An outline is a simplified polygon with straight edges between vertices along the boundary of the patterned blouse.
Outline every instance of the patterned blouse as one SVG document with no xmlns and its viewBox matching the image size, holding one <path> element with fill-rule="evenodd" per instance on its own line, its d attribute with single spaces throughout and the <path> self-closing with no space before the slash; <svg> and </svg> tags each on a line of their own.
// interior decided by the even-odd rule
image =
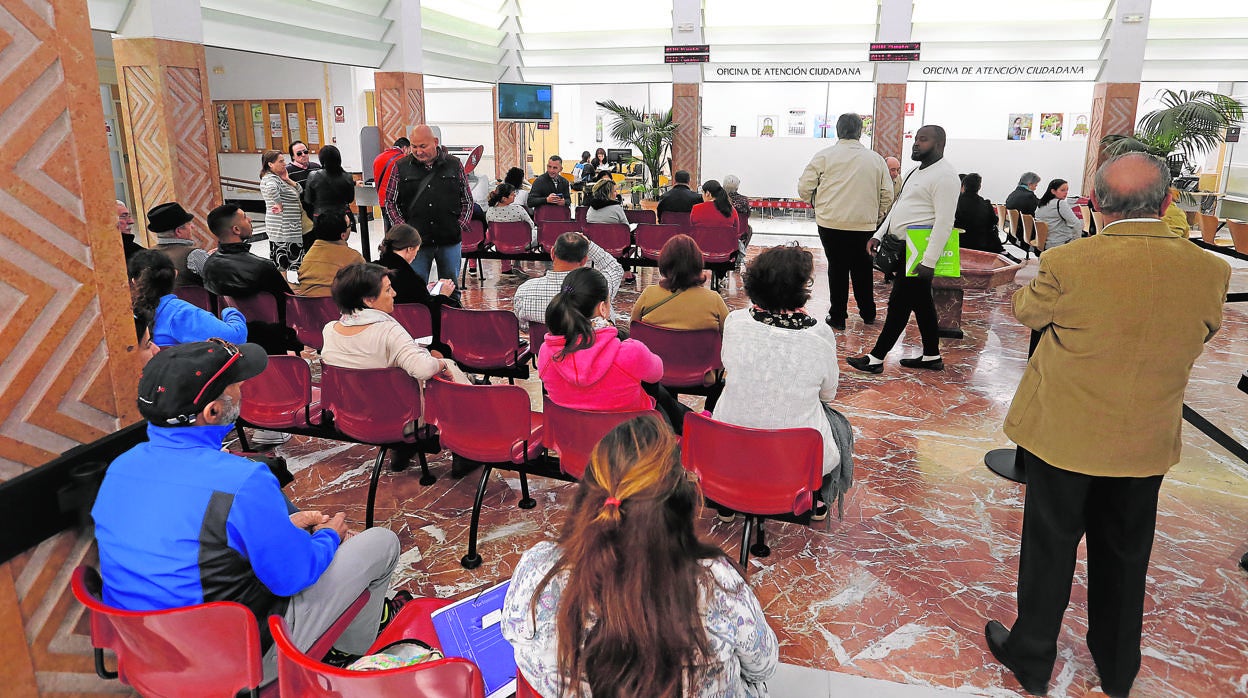
<svg viewBox="0 0 1248 698">
<path fill-rule="evenodd" d="M 303 232 L 300 196 L 302 189 L 297 183 L 292 187 L 275 174 L 267 173 L 261 178 L 260 189 L 266 205 L 265 232 L 270 240 L 280 243 L 301 242 Z M 272 213 L 278 203 L 281 207 L 281 213 Z"/>
<path fill-rule="evenodd" d="M 720 558 L 705 562 L 715 583 L 708 588 L 703 588 L 700 602 L 711 651 L 717 662 L 708 667 L 698 686 L 686 686 L 685 695 L 691 698 L 727 698 L 736 697 L 765 698 L 768 694 L 765 682 L 773 676 L 778 664 L 778 641 L 748 585 L 728 560 Z M 518 666 L 531 685 L 543 696 L 555 697 L 567 688 L 558 674 L 556 614 L 559 597 L 566 582 L 566 574 L 555 578 L 542 592 L 536 608 L 536 623 L 530 608 L 530 602 L 541 580 L 557 561 L 560 549 L 552 540 L 536 545 L 523 555 L 513 575 L 503 608 L 502 635 L 513 645 Z M 589 695 L 588 685 L 583 685 L 584 694 Z"/>
</svg>

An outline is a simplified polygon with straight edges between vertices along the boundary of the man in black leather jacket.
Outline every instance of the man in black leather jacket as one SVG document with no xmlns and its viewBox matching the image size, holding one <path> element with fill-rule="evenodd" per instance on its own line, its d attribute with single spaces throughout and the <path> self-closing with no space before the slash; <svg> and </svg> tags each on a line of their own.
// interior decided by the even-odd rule
<svg viewBox="0 0 1248 698">
<path fill-rule="evenodd" d="M 202 275 L 205 287 L 213 294 L 243 297 L 264 293 L 272 293 L 277 301 L 280 322 L 285 323 L 285 296 L 291 293 L 290 286 L 275 265 L 268 259 L 251 253 L 249 240 L 252 235 L 252 222 L 238 205 L 226 204 L 212 210 L 207 217 L 207 224 L 219 243 L 216 251 L 204 264 Z"/>
<path fill-rule="evenodd" d="M 680 170 L 673 174 L 674 186 L 659 199 L 657 211 L 661 223 L 665 212 L 684 213 L 690 213 L 694 205 L 703 202 L 701 194 L 690 189 L 690 183 L 691 178 L 689 172 Z"/>
</svg>

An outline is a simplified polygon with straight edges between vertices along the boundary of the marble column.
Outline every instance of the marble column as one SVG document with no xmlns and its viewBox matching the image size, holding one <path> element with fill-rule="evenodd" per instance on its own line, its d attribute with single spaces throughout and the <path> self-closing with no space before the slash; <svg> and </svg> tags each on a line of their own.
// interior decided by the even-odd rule
<svg viewBox="0 0 1248 698">
<path fill-rule="evenodd" d="M 149 246 L 152 238 L 146 233 L 146 211 L 161 203 L 177 201 L 201 223 L 196 228 L 197 244 L 210 247 L 216 244 L 203 224 L 209 211 L 222 203 L 215 131 L 208 88 L 204 46 L 199 43 L 143 37 L 113 39 L 113 48 L 120 88 L 123 123 L 128 136 L 130 174 L 135 186 L 133 211 L 137 231 L 142 230 L 144 239 Z"/>
<path fill-rule="evenodd" d="M 1105 135 L 1118 134 L 1129 135 L 1134 133 L 1135 121 L 1140 87 L 1139 83 L 1097 83 L 1095 86 L 1086 147 L 1085 166 L 1082 191 L 1089 194 L 1092 190 L 1095 172 L 1106 159 L 1099 142 Z"/>
<path fill-rule="evenodd" d="M 904 162 L 903 151 L 906 84 L 881 83 L 876 85 L 876 95 L 873 119 L 872 148 L 883 157 L 896 157 Z"/>
<path fill-rule="evenodd" d="M 396 139 L 402 136 L 410 136 L 412 129 L 416 126 L 425 123 L 424 77 L 422 73 L 400 72 L 384 72 L 380 71 L 375 73 L 375 86 L 377 118 L 383 148 L 391 146 Z"/>
<path fill-rule="evenodd" d="M 701 139 L 702 126 L 701 113 L 701 83 L 673 83 L 673 122 L 679 125 L 676 131 L 671 151 L 672 171 L 685 170 L 689 172 L 694 189 L 704 179 L 700 173 Z"/>
<path fill-rule="evenodd" d="M 520 167 L 524 169 L 522 146 L 522 125 L 517 122 L 501 121 L 497 119 L 497 110 L 492 108 L 493 119 L 495 179 L 501 181 L 511 167 Z M 497 85 L 492 90 L 492 104 L 497 105 Z"/>
</svg>

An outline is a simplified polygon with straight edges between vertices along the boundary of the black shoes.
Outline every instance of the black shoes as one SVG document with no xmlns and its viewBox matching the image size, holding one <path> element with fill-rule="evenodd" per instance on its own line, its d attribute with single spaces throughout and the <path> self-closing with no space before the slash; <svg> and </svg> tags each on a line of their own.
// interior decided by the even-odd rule
<svg viewBox="0 0 1248 698">
<path fill-rule="evenodd" d="M 844 331 L 846 327 L 846 323 L 844 319 L 838 321 L 833 319 L 830 314 L 825 317 L 825 322 L 836 331 Z"/>
<path fill-rule="evenodd" d="M 861 316 L 863 323 L 867 325 L 875 325 L 876 317 L 875 313 L 870 315 L 865 315 Z"/>
<path fill-rule="evenodd" d="M 999 622 L 994 620 L 988 622 L 985 628 L 985 635 L 988 647 L 995 659 L 1012 672 L 1022 686 L 1024 691 L 1032 695 L 1043 696 L 1047 695 L 1048 680 L 1030 680 L 1021 675 L 1006 652 L 1004 647 L 1010 632 Z"/>
<path fill-rule="evenodd" d="M 866 373 L 875 374 L 881 374 L 883 371 L 883 363 L 873 364 L 870 361 L 869 355 L 865 355 L 858 357 L 848 357 L 845 363 L 858 370 Z"/>
<path fill-rule="evenodd" d="M 1246 554 L 1240 559 L 1239 565 L 1242 570 L 1248 571 L 1248 553 L 1244 553 Z"/>
<path fill-rule="evenodd" d="M 919 368 L 940 371 L 944 370 L 943 358 L 938 358 L 930 360 L 926 360 L 921 357 L 911 358 L 903 358 L 898 362 L 902 367 L 911 368 Z"/>
</svg>

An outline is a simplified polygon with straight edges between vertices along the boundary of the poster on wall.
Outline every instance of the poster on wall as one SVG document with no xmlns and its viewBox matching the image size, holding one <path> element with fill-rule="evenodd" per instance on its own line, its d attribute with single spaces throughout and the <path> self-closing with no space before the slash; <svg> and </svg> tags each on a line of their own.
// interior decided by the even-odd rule
<svg viewBox="0 0 1248 698">
<path fill-rule="evenodd" d="M 1033 116 L 1029 113 L 1010 113 L 1009 118 L 1007 136 L 1007 140 L 1027 140 L 1030 136 L 1033 120 Z"/>
<path fill-rule="evenodd" d="M 760 115 L 758 119 L 759 128 L 758 129 L 759 137 L 769 138 L 776 136 L 776 124 L 779 119 L 777 115 Z"/>
<path fill-rule="evenodd" d="M 595 143 L 603 143 L 603 115 L 601 111 L 595 114 Z"/>
<path fill-rule="evenodd" d="M 316 146 L 320 145 L 319 137 L 318 120 L 314 117 L 308 117 L 306 120 L 307 131 L 308 135 L 308 144 L 311 146 Z"/>
<path fill-rule="evenodd" d="M 1060 140 L 1063 132 L 1063 114 L 1059 113 L 1041 113 L 1040 131 L 1039 136 L 1040 140 Z"/>
<path fill-rule="evenodd" d="M 873 137 L 873 116 L 860 114 L 859 116 L 861 119 L 863 124 L 862 135 L 863 138 L 870 139 Z"/>
<path fill-rule="evenodd" d="M 270 135 L 274 138 L 280 139 L 282 136 L 282 121 L 281 114 L 273 113 L 269 113 L 269 121 Z"/>
<path fill-rule="evenodd" d="M 287 115 L 287 119 L 289 131 L 292 140 L 296 140 L 300 139 L 300 127 L 301 127 L 299 115 L 297 112 L 292 112 Z"/>
<path fill-rule="evenodd" d="M 806 121 L 807 111 L 804 109 L 790 109 L 788 112 L 788 119 L 787 136 L 804 137 L 807 132 L 807 125 Z"/>
<path fill-rule="evenodd" d="M 835 138 L 835 123 L 825 114 L 819 114 L 814 117 L 814 125 L 812 131 L 813 138 Z"/>
<path fill-rule="evenodd" d="M 229 106 L 225 104 L 218 104 L 216 107 L 216 115 L 221 146 L 222 151 L 232 151 L 232 144 L 229 121 Z"/>
<path fill-rule="evenodd" d="M 1089 125 L 1089 115 L 1086 113 L 1071 113 L 1066 115 L 1066 122 L 1067 126 L 1063 133 L 1063 140 L 1087 140 L 1090 132 Z"/>
</svg>

